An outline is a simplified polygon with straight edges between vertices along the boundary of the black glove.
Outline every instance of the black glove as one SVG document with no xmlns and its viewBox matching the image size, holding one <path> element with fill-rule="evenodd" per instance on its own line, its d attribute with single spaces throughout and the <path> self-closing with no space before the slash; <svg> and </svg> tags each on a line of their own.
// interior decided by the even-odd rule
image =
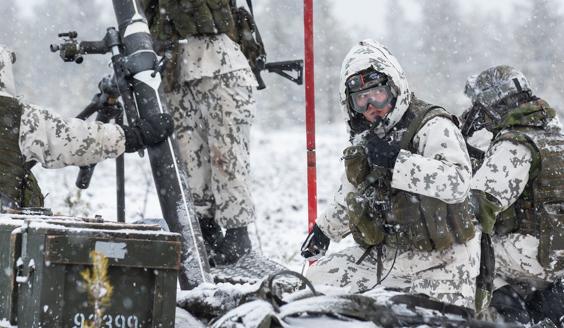
<svg viewBox="0 0 564 328">
<path fill-rule="evenodd" d="M 310 260 L 314 260 L 318 259 L 324 255 L 328 248 L 330 243 L 330 239 L 324 234 L 316 223 L 313 228 L 302 245 L 301 250 L 301 254 L 305 259 Z"/>
<path fill-rule="evenodd" d="M 366 148 L 367 155 L 369 163 L 373 166 L 378 166 L 388 168 L 393 168 L 397 157 L 401 148 L 397 145 L 391 144 L 375 135 L 373 135 L 368 137 Z"/>
<path fill-rule="evenodd" d="M 172 117 L 168 114 L 164 113 L 165 114 L 153 115 L 140 119 L 132 126 L 123 126 L 125 137 L 125 144 L 126 152 L 134 152 L 149 146 L 155 145 L 165 140 L 171 135 L 174 130 L 174 125 Z"/>
</svg>

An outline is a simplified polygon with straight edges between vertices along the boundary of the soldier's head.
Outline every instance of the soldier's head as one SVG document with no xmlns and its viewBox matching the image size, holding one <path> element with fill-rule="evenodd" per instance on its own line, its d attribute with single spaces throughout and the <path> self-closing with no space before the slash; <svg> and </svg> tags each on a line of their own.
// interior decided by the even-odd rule
<svg viewBox="0 0 564 328">
<path fill-rule="evenodd" d="M 472 101 L 472 107 L 465 113 L 463 130 L 475 131 L 485 128 L 492 132 L 495 128 L 511 110 L 532 99 L 532 92 L 529 82 L 522 72 L 508 65 L 499 65 L 487 69 L 477 75 L 470 76 L 467 80 L 464 92 Z"/>
<path fill-rule="evenodd" d="M 388 84 L 389 79 L 387 75 L 376 71 L 372 67 L 349 77 L 346 82 L 347 105 L 349 110 L 362 115 L 368 122 L 373 123 L 386 117 L 393 109 L 397 100 L 397 89 Z"/>
<path fill-rule="evenodd" d="M 377 127 L 388 131 L 401 119 L 409 106 L 411 97 L 405 73 L 395 57 L 381 44 L 373 40 L 368 39 L 360 42 L 353 47 L 346 56 L 341 67 L 340 95 L 341 105 L 353 134 L 359 133 L 367 129 L 371 124 L 376 123 Z"/>
<path fill-rule="evenodd" d="M 16 58 L 15 53 L 8 48 L 0 44 L 0 96 L 11 97 L 15 97 L 16 94 L 15 89 L 15 84 L 12 66 L 15 62 Z"/>
</svg>

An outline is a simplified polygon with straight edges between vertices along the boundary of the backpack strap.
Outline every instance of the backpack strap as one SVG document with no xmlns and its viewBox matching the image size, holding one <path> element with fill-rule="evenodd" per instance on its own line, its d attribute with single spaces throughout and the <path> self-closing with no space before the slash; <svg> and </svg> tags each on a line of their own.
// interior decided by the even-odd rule
<svg viewBox="0 0 564 328">
<path fill-rule="evenodd" d="M 430 120 L 435 117 L 441 116 L 447 118 L 452 119 L 452 116 L 445 111 L 442 107 L 435 105 L 430 105 L 425 108 L 419 113 L 414 118 L 409 125 L 400 142 L 400 147 L 405 150 L 409 149 L 413 139 L 416 133 Z M 430 113 L 434 110 L 437 110 L 433 113 Z"/>
</svg>

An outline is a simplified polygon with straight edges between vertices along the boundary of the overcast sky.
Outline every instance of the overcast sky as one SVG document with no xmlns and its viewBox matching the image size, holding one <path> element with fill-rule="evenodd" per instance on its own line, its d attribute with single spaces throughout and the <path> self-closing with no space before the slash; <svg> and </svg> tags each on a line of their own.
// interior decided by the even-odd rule
<svg viewBox="0 0 564 328">
<path fill-rule="evenodd" d="M 335 10 L 337 17 L 341 18 L 345 24 L 344 28 L 357 30 L 362 34 L 357 36 L 362 38 L 367 37 L 364 33 L 379 30 L 386 31 L 385 20 L 388 0 L 332 0 L 335 4 Z M 470 0 L 460 2 L 461 8 L 465 14 L 470 15 L 475 12 L 487 12 L 492 11 L 499 15 L 500 19 L 507 21 L 511 19 L 513 13 L 508 5 L 525 3 L 525 0 Z M 432 0 L 399 0 L 405 12 L 407 18 L 411 20 L 416 20 L 420 19 L 420 4 L 425 1 L 434 1 Z M 560 3 L 560 13 L 564 12 L 564 1 L 558 0 Z M 330 0 L 321 0 L 325 2 Z"/>
</svg>

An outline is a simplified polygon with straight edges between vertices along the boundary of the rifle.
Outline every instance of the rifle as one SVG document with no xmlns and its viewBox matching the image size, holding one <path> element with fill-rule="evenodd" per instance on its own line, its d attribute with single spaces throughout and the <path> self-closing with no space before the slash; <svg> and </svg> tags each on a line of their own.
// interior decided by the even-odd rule
<svg viewBox="0 0 564 328">
<path fill-rule="evenodd" d="M 256 67 L 253 71 L 258 83 L 257 89 L 260 90 L 266 88 L 264 81 L 261 76 L 261 71 L 265 70 L 268 72 L 275 73 L 299 85 L 303 85 L 303 60 L 291 60 L 287 61 L 283 61 L 258 64 L 258 60 Z M 289 72 L 293 72 L 297 73 L 295 77 L 287 73 Z"/>
<path fill-rule="evenodd" d="M 460 129 L 462 135 L 465 140 L 468 152 L 471 157 L 480 161 L 484 159 L 485 152 L 473 146 L 468 143 L 468 139 L 477 131 L 485 127 L 485 124 L 481 113 L 481 109 L 482 109 L 480 105 L 473 105 L 472 107 L 463 113 L 462 117 L 463 121 L 462 125 Z"/>
<path fill-rule="evenodd" d="M 85 55 L 111 53 L 115 80 L 129 125 L 134 124 L 137 119 L 166 112 L 165 103 L 158 91 L 160 85 L 164 59 L 159 61 L 153 47 L 153 43 L 144 13 L 135 0 L 112 0 L 114 10 L 119 28 L 109 27 L 103 39 L 99 41 L 78 41 L 76 32 L 62 33 L 58 35 L 65 38 L 62 44 L 50 46 L 53 52 L 59 51 L 62 59 L 66 62 L 82 63 Z M 193 208 L 193 204 L 187 182 L 186 174 L 179 161 L 177 141 L 172 137 L 166 141 L 147 149 L 162 213 L 171 231 L 181 234 L 182 248 L 179 281 L 182 289 L 191 289 L 203 282 L 211 282 L 210 271 L 200 227 Z"/>
<path fill-rule="evenodd" d="M 249 36 L 242 37 L 240 42 L 243 52 L 249 61 L 253 73 L 257 81 L 258 85 L 257 89 L 260 90 L 267 88 L 260 72 L 264 70 L 275 73 L 299 85 L 303 85 L 303 60 L 292 60 L 266 63 L 266 56 L 263 41 L 255 21 L 252 0 L 246 0 L 248 11 L 242 7 L 237 7 L 237 0 L 230 0 L 230 6 L 238 21 L 239 29 L 243 29 L 243 32 L 247 32 L 242 25 L 248 28 Z M 297 76 L 291 76 L 286 72 L 296 72 Z M 248 47 L 252 49 L 248 52 L 244 51 Z"/>
</svg>

